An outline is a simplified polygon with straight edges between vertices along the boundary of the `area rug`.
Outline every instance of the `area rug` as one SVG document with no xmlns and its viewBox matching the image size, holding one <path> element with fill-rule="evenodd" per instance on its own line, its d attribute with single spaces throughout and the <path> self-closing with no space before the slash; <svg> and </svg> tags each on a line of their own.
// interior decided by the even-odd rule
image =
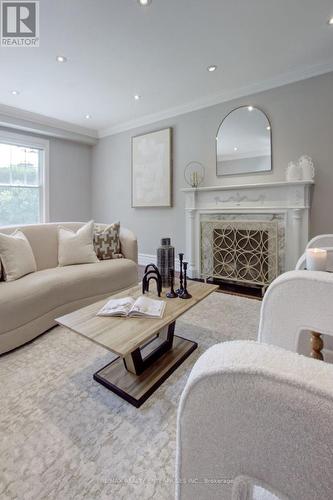
<svg viewBox="0 0 333 500">
<path fill-rule="evenodd" d="M 256 339 L 260 306 L 258 301 L 215 292 L 187 313 L 177 322 L 176 333 L 197 341 L 200 346 L 145 403 L 139 410 L 133 407 L 93 380 L 93 373 L 113 359 L 112 353 L 61 327 L 56 327 L 31 343 L 0 358 L 0 433 L 0 499 L 36 500 L 109 499 L 121 500 L 174 499 L 174 478 L 177 405 L 189 373 L 197 358 L 213 344 L 234 339 Z"/>
</svg>

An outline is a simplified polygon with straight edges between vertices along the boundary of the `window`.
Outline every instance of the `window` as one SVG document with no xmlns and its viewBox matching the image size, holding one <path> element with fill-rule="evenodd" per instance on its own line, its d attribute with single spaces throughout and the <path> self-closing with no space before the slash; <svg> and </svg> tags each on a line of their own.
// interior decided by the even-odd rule
<svg viewBox="0 0 333 500">
<path fill-rule="evenodd" d="M 4 135 L 0 132 L 0 226 L 8 225 L 31 224 L 48 221 L 47 198 L 47 165 L 48 141 L 39 140 L 36 143 L 36 139 L 9 133 Z"/>
</svg>

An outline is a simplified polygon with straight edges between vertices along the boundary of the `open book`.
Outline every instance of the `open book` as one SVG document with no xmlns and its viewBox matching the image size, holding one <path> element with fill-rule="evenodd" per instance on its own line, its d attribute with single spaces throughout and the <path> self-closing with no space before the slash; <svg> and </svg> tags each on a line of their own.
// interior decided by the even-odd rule
<svg viewBox="0 0 333 500">
<path fill-rule="evenodd" d="M 99 316 L 117 316 L 138 317 L 159 318 L 163 317 L 164 310 L 166 305 L 164 301 L 151 299 L 141 295 L 137 300 L 130 297 L 109 300 L 97 314 Z"/>
</svg>

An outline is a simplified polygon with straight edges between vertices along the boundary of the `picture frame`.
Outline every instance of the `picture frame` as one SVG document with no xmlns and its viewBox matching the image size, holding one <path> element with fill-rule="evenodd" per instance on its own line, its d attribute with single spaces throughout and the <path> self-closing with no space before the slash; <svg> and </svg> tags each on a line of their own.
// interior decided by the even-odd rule
<svg viewBox="0 0 333 500">
<path fill-rule="evenodd" d="M 131 187 L 132 208 L 141 208 L 172 207 L 172 128 L 166 128 L 132 137 L 131 144 Z"/>
</svg>

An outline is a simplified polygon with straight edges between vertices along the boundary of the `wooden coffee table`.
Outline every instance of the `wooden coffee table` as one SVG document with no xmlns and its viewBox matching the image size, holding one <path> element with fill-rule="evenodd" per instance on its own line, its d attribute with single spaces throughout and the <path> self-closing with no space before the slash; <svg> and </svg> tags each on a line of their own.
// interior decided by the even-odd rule
<svg viewBox="0 0 333 500">
<path fill-rule="evenodd" d="M 188 289 L 192 295 L 192 299 L 167 299 L 163 292 L 161 299 L 167 301 L 163 319 L 138 318 L 100 317 L 95 315 L 107 301 L 103 300 L 56 319 L 57 323 L 100 345 L 119 356 L 94 374 L 94 379 L 133 405 L 139 407 L 171 374 L 197 347 L 197 342 L 174 335 L 176 319 L 218 288 L 219 286 L 196 282 L 189 282 Z M 129 296 L 136 298 L 141 295 L 141 284 L 111 296 L 117 298 Z M 150 292 L 147 296 L 158 299 L 156 294 Z"/>
</svg>

